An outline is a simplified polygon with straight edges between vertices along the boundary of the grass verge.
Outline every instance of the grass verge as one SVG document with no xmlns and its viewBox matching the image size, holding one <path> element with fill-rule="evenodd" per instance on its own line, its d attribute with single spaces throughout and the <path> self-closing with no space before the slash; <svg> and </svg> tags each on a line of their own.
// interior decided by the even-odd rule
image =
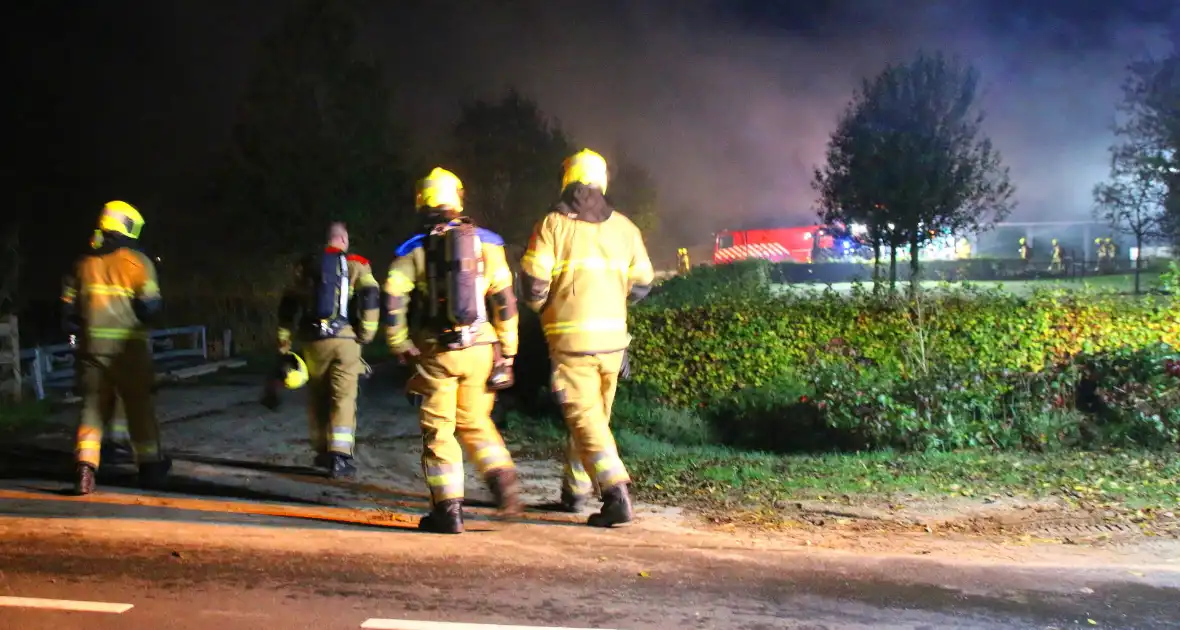
<svg viewBox="0 0 1180 630">
<path fill-rule="evenodd" d="M 736 506 L 749 508 L 766 507 L 799 500 L 828 500 L 838 497 L 864 501 L 892 501 L 900 495 L 916 495 L 928 499 L 965 497 L 1014 496 L 1028 498 L 1061 497 L 1065 502 L 1131 509 L 1173 509 L 1180 505 L 1180 458 L 1166 454 L 1126 452 L 999 453 L 975 450 L 946 453 L 900 453 L 886 452 L 809 456 L 781 456 L 741 452 L 718 447 L 680 448 L 623 432 L 618 441 L 637 482 L 637 491 L 645 500 L 710 508 Z"/>
<path fill-rule="evenodd" d="M 690 446 L 674 444 L 620 428 L 614 432 L 625 461 L 635 481 L 634 494 L 642 501 L 692 508 L 707 513 L 729 510 L 762 513 L 804 501 L 831 501 L 845 504 L 882 505 L 914 500 L 939 501 L 1009 497 L 1031 499 L 1059 498 L 1069 505 L 1123 512 L 1173 510 L 1180 508 L 1180 459 L 1175 454 L 1125 451 L 998 452 L 985 450 L 929 453 L 878 452 L 818 455 L 781 455 L 744 451 L 722 446 Z M 566 437 L 565 430 L 552 420 L 540 421 L 509 413 L 503 428 L 507 439 L 521 444 L 520 456 L 559 457 Z"/>
<path fill-rule="evenodd" d="M 0 441 L 8 440 L 31 430 L 38 426 L 52 411 L 47 401 L 29 401 L 31 402 L 13 403 L 5 402 L 0 404 Z"/>
</svg>

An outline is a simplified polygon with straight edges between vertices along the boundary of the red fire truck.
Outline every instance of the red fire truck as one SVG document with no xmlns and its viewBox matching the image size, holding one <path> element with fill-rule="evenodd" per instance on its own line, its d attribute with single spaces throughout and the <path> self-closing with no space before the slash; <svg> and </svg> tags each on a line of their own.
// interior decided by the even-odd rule
<svg viewBox="0 0 1180 630">
<path fill-rule="evenodd" d="M 747 259 L 760 258 L 776 262 L 789 262 L 806 263 L 810 262 L 815 244 L 815 239 L 819 238 L 819 249 L 830 249 L 835 245 L 831 230 L 819 225 L 797 227 L 724 231 L 716 235 L 713 257 L 713 264 L 727 264 Z"/>
</svg>

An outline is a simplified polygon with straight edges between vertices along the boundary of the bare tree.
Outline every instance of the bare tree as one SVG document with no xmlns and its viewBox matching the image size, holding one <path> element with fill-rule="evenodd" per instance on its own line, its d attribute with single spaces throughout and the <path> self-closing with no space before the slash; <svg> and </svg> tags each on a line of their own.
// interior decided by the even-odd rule
<svg viewBox="0 0 1180 630">
<path fill-rule="evenodd" d="M 1112 176 L 1119 179 L 1145 177 L 1162 186 L 1165 192 L 1161 201 L 1163 217 L 1157 229 L 1174 243 L 1180 246 L 1180 36 L 1171 54 L 1162 58 L 1142 58 L 1129 64 L 1123 88 L 1123 97 L 1118 107 L 1119 119 L 1114 130 L 1117 138 L 1111 149 L 1113 171 Z"/>
<path fill-rule="evenodd" d="M 1095 186 L 1093 193 L 1095 202 L 1095 215 L 1116 230 L 1132 236 L 1136 244 L 1134 290 L 1136 294 L 1140 293 L 1143 244 L 1148 240 L 1161 236 L 1165 218 L 1164 206 L 1168 193 L 1168 187 L 1159 177 L 1154 166 L 1131 158 L 1121 157 L 1117 152 L 1112 162 L 1111 180 Z"/>
</svg>

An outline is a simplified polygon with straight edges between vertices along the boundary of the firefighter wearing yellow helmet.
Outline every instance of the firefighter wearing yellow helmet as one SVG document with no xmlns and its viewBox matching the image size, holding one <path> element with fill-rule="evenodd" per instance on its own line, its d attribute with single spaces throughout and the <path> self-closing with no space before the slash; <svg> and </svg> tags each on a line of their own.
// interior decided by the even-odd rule
<svg viewBox="0 0 1180 630">
<path fill-rule="evenodd" d="M 100 465 L 104 428 L 112 422 L 119 400 L 125 409 L 128 427 L 142 486 L 153 488 L 163 485 L 172 462 L 161 453 L 158 424 L 152 398 L 154 374 L 148 336 L 149 327 L 159 315 L 162 302 L 154 263 L 139 249 L 138 242 L 145 221 L 137 209 L 123 201 L 111 201 L 104 206 L 91 248 L 77 263 L 74 275 L 64 288 L 62 299 L 68 333 L 76 340 L 76 376 L 83 401 L 77 433 L 75 492 L 87 495 L 95 490 L 95 474 Z"/>
<path fill-rule="evenodd" d="M 513 517 L 522 511 L 516 467 L 491 417 L 497 390 L 512 384 L 511 369 L 518 347 L 518 311 L 511 273 L 506 261 L 503 238 L 463 217 L 463 186 L 457 175 L 437 167 L 418 183 L 415 204 L 424 219 L 423 228 L 397 248 L 385 285 L 387 342 L 392 352 L 415 370 L 406 391 L 418 404 L 423 443 L 422 467 L 431 498 L 431 512 L 420 521 L 419 529 L 436 533 L 457 534 L 463 531 L 464 472 L 463 448 L 493 494 L 502 514 Z"/>
<path fill-rule="evenodd" d="M 300 258 L 295 273 L 280 302 L 277 338 L 282 365 L 282 382 L 289 390 L 307 384 L 309 437 L 316 467 L 325 468 L 332 478 L 351 478 L 357 473 L 354 461 L 358 388 L 361 375 L 369 372 L 360 348 L 375 339 L 380 312 L 380 288 L 365 257 L 349 251 L 350 240 L 347 228 L 341 221 L 329 225 L 325 247 Z M 292 341 L 300 343 L 302 358 L 292 352 Z"/>
<path fill-rule="evenodd" d="M 1062 272 L 1064 269 L 1063 259 L 1064 255 L 1063 249 L 1057 239 L 1052 239 L 1051 243 L 1052 247 L 1051 254 L 1051 260 L 1048 271 L 1056 273 Z"/>
<path fill-rule="evenodd" d="M 589 518 L 589 526 L 608 527 L 632 521 L 628 473 L 619 455 L 609 424 L 619 373 L 626 375 L 626 352 L 631 338 L 627 329 L 627 304 L 646 297 L 655 278 L 640 230 L 607 200 L 608 174 L 606 161 L 597 153 L 586 148 L 565 160 L 560 199 L 535 226 L 521 264 L 529 307 L 540 313 L 553 367 L 552 386 L 571 434 L 561 503 L 568 511 L 577 512 L 597 485 L 602 497 L 602 510 Z"/>
<path fill-rule="evenodd" d="M 677 252 L 678 272 L 680 275 L 686 274 L 691 270 L 691 264 L 687 248 L 678 248 Z"/>
</svg>

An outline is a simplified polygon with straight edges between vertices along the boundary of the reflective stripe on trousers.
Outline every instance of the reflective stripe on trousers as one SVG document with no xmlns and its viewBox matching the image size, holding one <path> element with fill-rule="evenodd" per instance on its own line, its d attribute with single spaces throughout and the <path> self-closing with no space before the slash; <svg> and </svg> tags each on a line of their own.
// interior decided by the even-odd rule
<svg viewBox="0 0 1180 630">
<path fill-rule="evenodd" d="M 333 452 L 346 455 L 352 455 L 355 442 L 354 428 L 345 426 L 331 427 L 331 435 L 329 449 Z"/>
<path fill-rule="evenodd" d="M 482 443 L 474 446 L 472 450 L 471 457 L 479 471 L 483 473 L 498 469 L 512 466 L 513 464 L 510 454 L 503 444 L 491 443 Z"/>
<path fill-rule="evenodd" d="M 462 464 L 440 464 L 426 465 L 424 468 L 426 481 L 434 503 L 452 499 L 462 499 L 464 495 L 464 472 Z"/>
</svg>

